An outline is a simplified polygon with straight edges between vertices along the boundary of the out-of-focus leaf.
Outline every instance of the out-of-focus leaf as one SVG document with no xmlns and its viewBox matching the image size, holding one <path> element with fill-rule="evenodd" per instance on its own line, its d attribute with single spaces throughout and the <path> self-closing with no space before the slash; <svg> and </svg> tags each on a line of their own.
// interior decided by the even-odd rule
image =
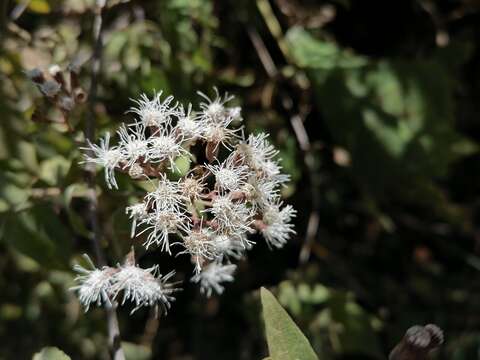
<svg viewBox="0 0 480 360">
<path fill-rule="evenodd" d="M 130 71 L 138 69 L 140 65 L 141 61 L 141 52 L 139 47 L 137 43 L 135 42 L 129 44 L 129 45 L 125 50 L 123 54 L 123 62 L 127 70 L 131 70 Z"/>
<path fill-rule="evenodd" d="M 60 156 L 55 156 L 41 162 L 40 169 L 40 178 L 47 183 L 52 186 L 58 185 L 65 176 L 66 175 L 71 164 L 69 160 L 59 155 Z"/>
<path fill-rule="evenodd" d="M 1 185 L 0 192 L 2 199 L 2 212 L 12 207 L 15 209 L 19 206 L 25 205 L 28 199 L 28 192 L 23 188 L 18 186 L 13 183 L 9 182 L 5 182 Z M 4 179 L 0 178 L 1 183 Z"/>
<path fill-rule="evenodd" d="M 328 70 L 336 67 L 353 68 L 367 64 L 367 59 L 358 55 L 354 55 L 350 52 L 340 49 L 332 43 L 319 41 L 307 32 L 302 27 L 294 27 L 289 30 L 286 36 L 287 42 L 289 45 L 291 53 L 299 66 L 311 68 Z"/>
<path fill-rule="evenodd" d="M 280 305 L 272 294 L 266 288 L 261 288 L 261 297 L 263 312 L 269 351 L 271 357 L 276 360 L 317 360 L 318 358 L 314 352 L 307 338 L 302 333 L 296 324 L 292 320 L 288 314 Z"/>
<path fill-rule="evenodd" d="M 280 303 L 288 309 L 295 315 L 297 316 L 301 313 L 302 305 L 297 293 L 296 289 L 291 281 L 284 281 L 279 285 L 278 294 L 278 299 Z"/>
<path fill-rule="evenodd" d="M 2 166 L 3 170 L 0 174 L 0 212 L 8 210 L 8 209 L 17 210 L 28 205 L 29 191 L 30 185 L 32 181 L 32 176 L 26 170 L 23 163 L 15 159 L 0 162 L 0 166 Z"/>
<path fill-rule="evenodd" d="M 330 289 L 321 284 L 310 285 L 305 283 L 303 283 L 296 285 L 291 280 L 287 280 L 280 283 L 278 290 L 279 292 L 278 299 L 281 304 L 290 310 L 293 314 L 298 315 L 302 312 L 302 305 L 317 305 L 326 304 L 332 293 Z"/>
<path fill-rule="evenodd" d="M 219 78 L 224 82 L 244 87 L 249 87 L 253 85 L 255 81 L 255 77 L 253 72 L 248 71 L 240 73 L 236 73 L 234 69 L 227 69 L 219 74 Z"/>
<path fill-rule="evenodd" d="M 55 347 L 46 347 L 41 350 L 41 351 L 37 353 L 33 356 L 32 360 L 70 360 L 71 358 L 62 351 L 59 349 Z"/>
<path fill-rule="evenodd" d="M 149 360 L 151 357 L 151 349 L 148 347 L 143 345 L 139 345 L 129 342 L 122 342 L 121 345 L 124 351 L 126 360 Z"/>
<path fill-rule="evenodd" d="M 36 172 L 38 168 L 38 163 L 36 151 L 35 146 L 31 143 L 25 141 L 21 141 L 18 145 L 18 156 L 24 165 L 26 169 L 32 172 Z"/>
<path fill-rule="evenodd" d="M 49 4 L 47 0 L 30 0 L 28 6 L 29 10 L 36 13 L 42 14 L 46 14 L 50 13 L 51 9 Z"/>
<path fill-rule="evenodd" d="M 152 68 L 148 74 L 145 74 L 140 81 L 142 89 L 146 92 L 150 92 L 153 89 L 162 89 L 165 94 L 170 94 L 171 90 L 170 91 L 170 86 L 167 78 L 164 72 L 156 68 Z"/>
<path fill-rule="evenodd" d="M 331 338 L 336 340 L 331 345 L 335 352 L 343 354 L 363 354 L 371 356 L 375 358 L 382 359 L 383 357 L 379 342 L 372 325 L 373 320 L 351 297 L 348 293 L 342 292 L 336 292 L 331 297 L 326 308 L 319 312 L 311 327 L 313 332 L 317 332 L 319 329 L 324 328 Z M 319 334 L 325 334 L 325 331 Z"/>
<path fill-rule="evenodd" d="M 62 268 L 68 266 L 68 263 L 71 251 L 71 235 L 68 230 L 53 211 L 49 205 L 37 205 L 33 207 L 19 212 L 10 212 L 3 215 L 1 219 L 3 226 L 2 238 L 9 246 L 23 254 L 28 256 L 48 268 Z"/>
</svg>

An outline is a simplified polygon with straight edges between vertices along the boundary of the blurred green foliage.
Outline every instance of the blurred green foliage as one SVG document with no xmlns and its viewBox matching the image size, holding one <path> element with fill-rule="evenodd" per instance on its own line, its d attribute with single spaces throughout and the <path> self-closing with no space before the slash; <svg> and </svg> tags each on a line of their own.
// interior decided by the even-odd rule
<svg viewBox="0 0 480 360">
<path fill-rule="evenodd" d="M 480 7 L 477 1 L 457 0 L 360 1 L 266 0 L 249 1 L 179 0 L 145 1 L 109 0 L 105 11 L 103 59 L 96 112 L 97 137 L 132 117 L 125 113 L 139 94 L 162 90 L 184 102 L 194 101 L 196 90 L 211 92 L 212 85 L 235 95 L 249 131 L 267 130 L 280 150 L 285 170 L 292 175 L 292 184 L 283 192 L 298 210 L 297 237 L 282 251 L 271 252 L 260 240 L 248 260 L 240 264 L 237 279 L 222 297 L 203 300 L 188 282 L 168 316 L 157 321 L 146 309 L 129 318 L 127 309 L 119 314 L 124 348 L 129 359 L 258 359 L 267 354 L 260 314 L 259 286 L 270 286 L 305 334 L 321 359 L 382 359 L 411 325 L 435 322 L 445 330 L 447 343 L 435 358 L 460 360 L 477 358 L 480 344 L 479 293 L 480 249 L 478 242 L 480 171 L 479 141 L 480 87 Z M 86 108 L 77 108 L 71 118 L 73 132 L 63 125 L 31 121 L 34 110 L 48 107 L 22 71 L 36 67 L 46 69 L 55 62 L 64 68 L 73 60 L 82 63 L 80 82 L 85 89 L 89 88 L 94 0 L 1 1 L 0 41 L 0 260 L 0 359 L 44 357 L 56 346 L 75 359 L 108 359 L 105 314 L 97 308 L 85 315 L 69 289 L 73 284 L 72 266 L 84 252 L 93 253 L 87 218 L 88 195 L 80 148 L 84 143 Z M 133 184 L 120 175 L 118 192 L 108 191 L 101 176 L 97 177 L 102 243 L 111 266 L 118 262 L 132 245 L 124 207 L 142 195 L 144 183 Z M 160 264 L 162 269 L 176 269 L 180 280 L 191 271 L 189 263 L 155 253 L 138 255 L 142 265 Z M 47 116 L 56 120 L 59 114 L 47 110 Z M 310 255 L 299 261 L 299 252 Z"/>
</svg>

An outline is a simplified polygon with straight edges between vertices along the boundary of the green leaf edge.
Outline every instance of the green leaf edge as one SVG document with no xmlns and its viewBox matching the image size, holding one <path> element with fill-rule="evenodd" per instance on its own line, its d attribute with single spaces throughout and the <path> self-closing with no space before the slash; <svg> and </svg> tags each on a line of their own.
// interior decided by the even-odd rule
<svg viewBox="0 0 480 360">
<path fill-rule="evenodd" d="M 263 312 L 263 316 L 269 352 L 269 357 L 266 359 L 275 360 L 318 360 L 318 358 L 311 346 L 310 342 L 291 318 L 287 312 L 279 303 L 274 296 L 268 289 L 261 287 L 260 294 Z M 272 312 L 279 314 L 282 322 L 294 331 L 295 341 L 297 342 L 297 346 L 302 348 L 302 354 L 286 354 L 278 351 L 275 344 L 278 339 L 270 330 L 276 327 L 271 316 Z"/>
</svg>

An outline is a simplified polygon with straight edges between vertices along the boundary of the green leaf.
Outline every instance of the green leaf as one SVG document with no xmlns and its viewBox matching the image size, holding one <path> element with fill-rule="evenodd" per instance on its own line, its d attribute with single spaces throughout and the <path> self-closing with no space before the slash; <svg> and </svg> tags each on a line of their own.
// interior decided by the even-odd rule
<svg viewBox="0 0 480 360">
<path fill-rule="evenodd" d="M 303 334 L 284 309 L 280 305 L 273 295 L 266 289 L 261 287 L 261 298 L 268 345 L 271 358 L 275 360 L 319 360 L 312 348 L 307 338 Z"/>
<path fill-rule="evenodd" d="M 71 162 L 62 156 L 53 156 L 48 159 L 43 161 L 40 166 L 39 177 L 48 184 L 52 186 L 58 185 L 61 181 L 66 175 L 71 165 Z"/>
<path fill-rule="evenodd" d="M 28 7 L 30 11 L 41 14 L 47 14 L 51 11 L 49 3 L 45 0 L 31 0 L 29 3 Z"/>
<path fill-rule="evenodd" d="M 172 178 L 174 179 L 178 179 L 187 174 L 190 169 L 191 161 L 190 157 L 188 156 L 182 156 L 184 155 L 177 157 L 175 160 L 175 168 L 173 168 L 170 172 Z"/>
<path fill-rule="evenodd" d="M 62 351 L 59 349 L 55 347 L 46 347 L 41 350 L 41 351 L 37 353 L 33 356 L 32 360 L 70 360 L 71 358 Z"/>
<path fill-rule="evenodd" d="M 3 231 L 1 236 L 10 247 L 23 254 L 29 257 L 48 268 L 66 268 L 70 257 L 72 236 L 68 230 L 63 224 L 50 206 L 43 204 L 18 212 L 10 212 L 1 217 Z"/>
<path fill-rule="evenodd" d="M 133 343 L 127 342 L 122 342 L 121 346 L 124 351 L 126 360 L 147 360 L 151 359 L 151 349 L 148 347 L 144 345 L 138 345 Z"/>
<path fill-rule="evenodd" d="M 28 142 L 24 141 L 20 141 L 17 146 L 18 157 L 22 162 L 26 169 L 33 173 L 37 171 L 39 165 L 38 162 L 35 146 Z"/>
<path fill-rule="evenodd" d="M 319 312 L 310 326 L 313 333 L 317 332 L 321 329 L 325 330 L 322 334 L 329 333 L 332 347 L 335 352 L 341 354 L 364 354 L 377 359 L 383 359 L 381 347 L 376 333 L 373 326 L 375 319 L 364 311 L 354 300 L 350 294 L 345 292 L 334 292 L 331 297 L 326 308 Z"/>
<path fill-rule="evenodd" d="M 332 43 L 324 41 L 320 41 L 316 39 L 306 31 L 300 27 L 294 27 L 287 32 L 286 39 L 292 55 L 297 64 L 301 67 L 306 67 L 322 69 L 331 69 L 339 66 L 347 68 L 351 67 L 353 68 L 365 65 L 367 63 L 367 59 L 358 55 L 354 55 L 346 50 L 342 50 Z"/>
</svg>

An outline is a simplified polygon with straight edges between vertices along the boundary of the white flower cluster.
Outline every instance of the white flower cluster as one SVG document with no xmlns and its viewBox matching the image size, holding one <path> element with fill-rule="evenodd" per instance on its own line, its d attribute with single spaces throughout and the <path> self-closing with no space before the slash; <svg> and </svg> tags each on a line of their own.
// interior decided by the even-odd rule
<svg viewBox="0 0 480 360">
<path fill-rule="evenodd" d="M 232 281 L 236 266 L 231 263 L 232 259 L 239 259 L 255 244 L 248 236 L 256 231 L 262 234 L 269 247 L 281 248 L 295 232 L 291 221 L 296 212 L 290 205 L 284 206 L 280 199 L 280 189 L 290 178 L 281 172 L 277 157 L 279 152 L 269 143 L 267 133 L 244 136 L 242 127 L 234 127 L 242 122 L 241 108 L 226 106 L 232 98 L 227 95 L 222 97 L 217 93 L 213 101 L 201 92 L 200 110 L 196 112 L 175 102 L 172 96 L 161 99 L 161 92 L 150 99 L 143 94 L 130 111 L 137 116 L 135 123 L 118 129 L 119 142 L 112 147 L 108 133 L 99 145 L 89 144 L 85 161 L 104 166 L 106 184 L 111 188 L 118 188 L 114 172 L 123 172 L 135 179 L 147 179 L 154 184 L 155 189 L 145 195 L 141 202 L 128 206 L 126 210 L 132 221 L 132 237 L 141 238 L 146 249 L 156 247 L 170 254 L 188 255 L 195 267 L 191 281 L 200 284 L 201 292 L 209 297 L 213 292 L 221 294 L 224 289 L 223 283 Z M 155 277 L 156 268 L 142 270 L 133 264 L 128 269 L 119 267 L 111 277 L 112 268 L 97 269 L 80 275 L 78 288 L 81 302 L 87 307 L 92 303 L 107 303 L 116 297 L 120 289 L 124 293 L 122 303 L 130 299 L 137 307 L 162 303 L 168 306 L 172 298 L 165 293 L 165 282 L 171 275 Z M 189 172 L 181 173 L 176 163 L 181 156 L 192 163 Z M 142 281 L 153 284 L 142 286 Z M 159 284 L 155 293 L 154 283 Z"/>
<path fill-rule="evenodd" d="M 176 290 L 168 281 L 175 273 L 173 271 L 163 276 L 159 274 L 158 265 L 147 269 L 143 269 L 135 265 L 133 251 L 128 256 L 123 265 L 112 267 L 105 266 L 100 269 L 96 268 L 86 254 L 85 257 L 92 269 L 87 269 L 77 264 L 74 268 L 79 274 L 75 280 L 80 284 L 72 288 L 72 290 L 77 290 L 80 302 L 84 305 L 87 312 L 92 303 L 98 306 L 102 305 L 111 306 L 122 293 L 121 300 L 122 306 L 127 300 L 135 304 L 132 313 L 144 306 L 151 306 L 160 307 L 162 311 L 166 313 L 175 299 L 172 295 Z"/>
</svg>

